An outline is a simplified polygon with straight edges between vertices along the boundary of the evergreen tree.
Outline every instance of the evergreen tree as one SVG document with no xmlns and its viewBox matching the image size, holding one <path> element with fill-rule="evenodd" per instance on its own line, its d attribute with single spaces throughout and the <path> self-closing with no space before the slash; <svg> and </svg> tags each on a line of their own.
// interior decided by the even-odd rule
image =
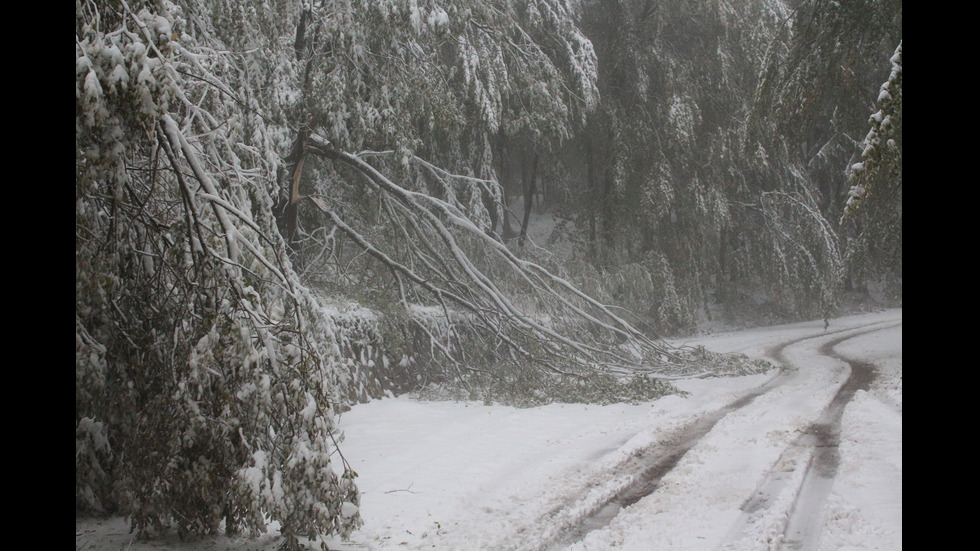
<svg viewBox="0 0 980 551">
<path fill-rule="evenodd" d="M 557 138 L 595 101 L 594 58 L 565 3 L 551 0 L 502 4 L 400 1 L 318 2 L 215 0 L 104 2 L 76 1 L 76 506 L 88 510 L 126 513 L 139 536 L 150 536 L 174 526 L 181 535 L 262 531 L 269 520 L 280 521 L 286 547 L 299 546 L 299 538 L 348 533 L 360 524 L 355 474 L 339 452 L 334 418 L 358 398 L 384 393 L 365 363 L 344 355 L 338 326 L 311 285 L 330 282 L 341 296 L 397 304 L 407 315 L 437 305 L 445 320 L 464 319 L 484 348 L 461 347 L 462 329 L 438 335 L 423 323 L 425 349 L 438 350 L 460 379 L 466 375 L 533 393 L 556 379 L 579 385 L 607 381 L 610 367 L 653 370 L 690 367 L 690 362 L 647 337 L 609 309 L 540 266 L 518 257 L 492 236 L 492 208 L 499 199 L 488 144 L 503 124 Z M 454 170 L 450 172 L 417 156 L 424 151 Z"/>
<path fill-rule="evenodd" d="M 577 222 L 587 235 L 587 256 L 605 275 L 608 296 L 634 306 L 642 303 L 646 316 L 666 332 L 691 327 L 715 301 L 736 308 L 744 296 L 762 292 L 771 297 L 769 305 L 781 315 L 823 313 L 833 296 L 840 254 L 806 181 L 785 157 L 772 157 L 763 146 L 745 147 L 755 139 L 746 131 L 753 98 L 770 49 L 780 43 L 779 28 L 788 15 L 780 2 L 685 2 L 599 1 L 586 4 L 585 32 L 593 41 L 599 58 L 601 103 L 582 139 L 586 165 L 585 201 Z"/>
<path fill-rule="evenodd" d="M 858 138 L 866 132 L 869 106 L 878 102 L 883 77 L 881 60 L 892 57 L 902 39 L 902 3 L 898 1 L 855 0 L 844 2 L 818 0 L 799 4 L 785 26 L 786 37 L 779 47 L 771 48 L 749 122 L 750 138 L 771 156 L 780 158 L 799 175 L 810 182 L 807 186 L 823 218 L 837 222 L 853 203 L 855 181 L 849 181 L 850 168 L 868 147 Z M 866 292 L 869 281 L 884 281 L 896 298 L 901 296 L 901 156 L 888 153 L 886 159 L 897 160 L 897 164 L 889 162 L 881 177 L 890 179 L 890 183 L 882 186 L 881 200 L 863 221 L 854 217 L 836 232 L 838 239 L 844 242 L 839 276 L 846 288 Z M 899 69 L 898 100 L 890 105 L 898 108 L 899 117 L 890 119 L 893 141 L 901 151 L 900 74 Z M 892 151 L 886 146 L 877 152 Z"/>
<path fill-rule="evenodd" d="M 870 129 L 862 143 L 860 162 L 853 164 L 847 173 L 850 189 L 841 220 L 845 235 L 849 237 L 848 257 L 849 283 L 865 288 L 869 281 L 883 280 L 888 300 L 901 300 L 902 253 L 902 46 L 900 42 L 889 62 L 891 66 L 889 77 L 881 86 L 876 104 L 878 108 L 869 118 Z"/>
<path fill-rule="evenodd" d="M 337 454 L 334 418 L 362 377 L 347 370 L 337 353 L 332 324 L 286 260 L 286 246 L 275 228 L 269 185 L 275 181 L 275 161 L 267 155 L 271 137 L 260 116 L 222 82 L 234 52 L 210 50 L 196 39 L 192 13 L 166 2 L 138 3 L 76 3 L 76 505 L 95 510 L 126 512 L 139 536 L 153 535 L 172 525 L 182 536 L 215 532 L 222 525 L 229 532 L 264 530 L 268 517 L 280 521 L 287 544 L 295 544 L 299 535 L 346 534 L 360 524 L 354 474 Z"/>
</svg>

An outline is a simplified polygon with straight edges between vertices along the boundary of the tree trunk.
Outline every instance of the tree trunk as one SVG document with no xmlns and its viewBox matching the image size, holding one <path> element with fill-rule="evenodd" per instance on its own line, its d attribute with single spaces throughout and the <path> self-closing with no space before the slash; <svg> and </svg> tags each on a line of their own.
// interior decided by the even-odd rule
<svg viewBox="0 0 980 551">
<path fill-rule="evenodd" d="M 524 203 L 524 210 L 519 241 L 519 245 L 523 248 L 527 235 L 530 215 L 536 190 L 537 171 L 539 156 L 535 151 L 533 158 L 529 175 L 525 178 L 523 187 Z"/>
<path fill-rule="evenodd" d="M 588 229 L 589 233 L 589 257 L 595 265 L 597 261 L 597 205 L 598 191 L 596 181 L 595 159 L 591 138 L 587 144 L 587 184 L 589 192 L 589 198 L 588 215 L 589 225 Z"/>
</svg>

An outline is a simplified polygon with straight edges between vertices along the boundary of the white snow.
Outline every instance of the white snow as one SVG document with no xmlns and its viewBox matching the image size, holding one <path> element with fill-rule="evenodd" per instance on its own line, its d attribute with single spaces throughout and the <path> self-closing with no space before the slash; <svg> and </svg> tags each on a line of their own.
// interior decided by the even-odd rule
<svg viewBox="0 0 980 551">
<path fill-rule="evenodd" d="M 688 396 L 669 396 L 648 403 L 601 406 L 566 403 L 523 409 L 472 402 L 426 402 L 403 396 L 355 406 L 339 420 L 346 437 L 340 447 L 358 476 L 364 525 L 348 542 L 326 540 L 332 550 L 516 550 L 520 549 L 738 551 L 788 549 L 865 551 L 902 549 L 902 310 L 898 309 L 831 320 L 828 329 L 819 321 L 705 336 L 687 343 L 764 358 L 775 346 L 791 342 L 773 362 L 787 361 L 791 368 L 754 376 L 681 380 L 676 383 Z M 844 408 L 840 426 L 839 461 L 833 478 L 807 475 L 813 447 L 805 445 L 810 425 L 818 420 L 851 371 L 846 363 L 820 353 L 821 346 L 835 343 L 834 351 L 848 359 L 874 363 L 877 377 L 867 390 L 858 390 Z M 76 517 L 76 550 L 209 549 L 275 550 L 277 525 L 257 540 L 216 537 L 201 541 L 134 541 L 122 518 L 96 519 Z M 684 452 L 656 481 L 656 489 L 622 508 L 607 499 L 642 478 L 643 463 L 676 448 Z M 677 440 L 700 422 L 704 431 L 683 446 Z M 755 398 L 736 406 L 733 402 L 753 391 Z M 804 539 L 791 542 L 797 528 Z"/>
<path fill-rule="evenodd" d="M 449 15 L 440 7 L 437 6 L 432 9 L 428 15 L 427 22 L 430 27 L 434 29 L 449 25 Z"/>
</svg>

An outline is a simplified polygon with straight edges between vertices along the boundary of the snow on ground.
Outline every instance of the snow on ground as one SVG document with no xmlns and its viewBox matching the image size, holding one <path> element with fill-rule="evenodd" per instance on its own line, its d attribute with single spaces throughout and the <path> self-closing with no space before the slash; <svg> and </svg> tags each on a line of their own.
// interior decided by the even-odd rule
<svg viewBox="0 0 980 551">
<path fill-rule="evenodd" d="M 902 549 L 902 414 L 901 309 L 836 319 L 825 329 L 822 321 L 712 335 L 687 342 L 719 351 L 732 351 L 791 364 L 789 369 L 745 377 L 676 380 L 687 396 L 668 396 L 649 403 L 601 406 L 564 404 L 522 409 L 472 402 L 425 402 L 405 396 L 357 405 L 340 419 L 346 437 L 340 448 L 358 475 L 365 525 L 347 542 L 328 540 L 331 550 L 388 549 L 502 550 L 536 549 L 727 550 L 744 551 L 790 548 L 849 551 Z M 800 494 L 814 448 L 807 443 L 807 429 L 819 416 L 850 374 L 847 364 L 819 353 L 820 346 L 839 340 L 833 351 L 849 359 L 875 363 L 878 377 L 868 390 L 858 390 L 846 407 L 840 422 L 839 466 L 835 478 L 818 479 L 811 491 Z M 161 541 L 134 542 L 122 519 L 76 519 L 76 550 L 225 549 L 274 550 L 275 530 L 257 541 L 218 537 L 198 542 Z M 650 492 L 621 507 L 609 500 L 626 488 L 643 487 L 643 462 L 677 450 L 676 464 L 655 478 Z M 805 541 L 794 540 L 787 528 L 799 525 Z M 776 357 L 766 357 L 779 345 L 786 345 Z"/>
</svg>

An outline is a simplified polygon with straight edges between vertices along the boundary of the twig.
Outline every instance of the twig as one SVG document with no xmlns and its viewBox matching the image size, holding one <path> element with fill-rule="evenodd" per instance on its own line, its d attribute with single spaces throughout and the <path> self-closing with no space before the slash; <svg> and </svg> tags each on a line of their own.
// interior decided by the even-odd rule
<svg viewBox="0 0 980 551">
<path fill-rule="evenodd" d="M 400 489 L 392 490 L 384 492 L 385 494 L 389 494 L 399 492 L 406 492 L 414 494 L 418 494 L 420 492 L 415 492 L 410 489 L 414 484 L 415 483 L 411 483 L 408 487 L 404 489 Z"/>
</svg>

